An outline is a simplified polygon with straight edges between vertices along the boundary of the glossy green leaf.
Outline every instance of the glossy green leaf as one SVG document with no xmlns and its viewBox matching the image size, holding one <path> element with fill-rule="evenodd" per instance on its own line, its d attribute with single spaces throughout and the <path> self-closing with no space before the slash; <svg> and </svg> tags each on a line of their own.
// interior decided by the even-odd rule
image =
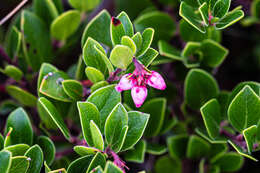
<svg viewBox="0 0 260 173">
<path fill-rule="evenodd" d="M 98 127 L 92 119 L 90 122 L 90 129 L 93 142 L 94 147 L 102 151 L 103 151 L 104 147 L 104 143 L 102 134 L 99 129 Z"/>
<path fill-rule="evenodd" d="M 232 152 L 228 153 L 226 153 L 222 155 L 219 156 L 214 163 L 215 164 L 220 166 L 221 171 L 226 172 L 234 172 L 239 170 L 242 166 L 244 161 L 243 157 L 236 153 Z"/>
<path fill-rule="evenodd" d="M 127 151 L 127 152 L 124 156 L 125 160 L 137 163 L 143 163 L 144 161 L 145 153 L 147 144 L 146 143 L 144 140 L 142 140 L 138 142 L 135 146 L 133 150 L 131 150 Z"/>
<path fill-rule="evenodd" d="M 112 64 L 118 68 L 125 69 L 132 63 L 133 56 L 134 54 L 132 50 L 127 46 L 121 45 L 116 45 L 111 52 L 110 57 L 111 58 L 109 58 Z"/>
<path fill-rule="evenodd" d="M 127 14 L 128 13 L 125 13 L 124 11 L 120 13 L 117 17 L 122 23 L 124 27 L 125 33 L 127 36 L 132 37 L 134 34 L 133 24 L 132 23 Z"/>
<path fill-rule="evenodd" d="M 95 148 L 91 147 L 81 146 L 76 146 L 73 148 L 75 152 L 81 156 L 92 155 L 96 154 L 99 150 Z"/>
<path fill-rule="evenodd" d="M 188 141 L 188 136 L 186 135 L 175 135 L 177 136 L 172 136 L 167 139 L 167 143 L 170 156 L 175 159 L 179 159 L 178 160 L 186 156 L 186 153 Z"/>
<path fill-rule="evenodd" d="M 20 49 L 22 40 L 22 35 L 20 31 L 18 30 L 16 26 L 12 26 L 8 33 L 6 42 L 5 47 L 6 52 L 11 59 L 14 59 L 17 55 Z"/>
<path fill-rule="evenodd" d="M 14 85 L 10 85 L 6 87 L 6 90 L 8 93 L 10 95 L 17 100 L 17 101 L 26 106 L 32 107 L 36 106 L 35 103 L 36 105 L 36 100 L 37 100 L 35 96 L 28 92 Z"/>
<path fill-rule="evenodd" d="M 53 104 L 47 99 L 43 97 L 40 97 L 38 100 L 41 105 L 45 110 L 51 118 L 55 123 L 62 133 L 66 139 L 70 140 L 70 134 L 68 129 L 61 116 Z"/>
<path fill-rule="evenodd" d="M 112 45 L 112 44 L 110 36 L 110 23 L 111 17 L 107 10 L 102 10 L 99 14 L 94 17 L 87 25 L 84 31 L 81 42 L 81 46 L 83 47 L 89 36 L 99 42 L 106 44 L 106 45 L 111 47 Z"/>
<path fill-rule="evenodd" d="M 26 59 L 27 63 L 31 66 L 34 71 L 39 70 L 41 63 L 45 62 L 49 62 L 52 58 L 51 41 L 48 29 L 47 27 L 40 18 L 33 13 L 25 10 L 22 12 L 21 19 L 21 29 L 23 32 L 23 49 Z"/>
<path fill-rule="evenodd" d="M 58 18 L 59 13 L 55 5 L 54 1 L 50 0 L 34 0 L 33 3 L 33 9 L 35 13 L 38 16 L 47 23 L 47 24 L 49 27 L 51 23 L 57 16 Z"/>
<path fill-rule="evenodd" d="M 30 159 L 28 157 L 22 156 L 18 156 L 16 157 L 12 157 L 12 161 L 10 162 L 12 162 L 11 166 L 9 170 L 9 173 L 26 173 L 29 167 Z"/>
<path fill-rule="evenodd" d="M 63 82 L 62 80 L 62 85 L 65 93 L 73 99 L 76 100 L 81 100 L 83 96 L 83 87 L 80 82 L 79 82 L 75 80 L 64 80 Z"/>
<path fill-rule="evenodd" d="M 120 102 L 121 102 L 121 95 L 115 89 L 115 85 L 108 85 L 110 86 L 106 86 L 97 90 L 88 97 L 87 101 L 92 103 L 95 104 L 98 109 L 100 113 L 101 126 L 100 127 L 101 132 L 103 133 L 106 119 L 114 107 Z"/>
<path fill-rule="evenodd" d="M 177 173 L 181 173 L 182 171 L 182 166 L 180 161 L 174 159 L 169 157 L 169 156 L 166 155 L 166 156 L 161 157 L 156 161 L 155 166 L 155 172 L 158 173 L 162 172 L 165 173 L 173 173 L 171 172 Z"/>
<path fill-rule="evenodd" d="M 83 172 L 85 173 L 87 171 L 89 164 L 90 166 L 91 161 L 93 158 L 93 156 L 83 156 L 85 157 L 81 157 L 77 159 L 72 162 L 71 163 L 68 168 L 67 171 L 69 173 L 82 173 L 80 172 L 84 173 Z"/>
<path fill-rule="evenodd" d="M 46 161 L 47 165 L 51 165 L 54 160 L 55 156 L 56 149 L 54 144 L 51 140 L 51 139 L 45 136 L 39 136 L 37 140 L 37 143 L 41 148 L 44 155 L 44 160 Z"/>
<path fill-rule="evenodd" d="M 12 153 L 12 157 L 17 156 L 23 156 L 30 147 L 29 145 L 25 144 L 14 144 L 16 145 L 12 145 L 4 148 L 4 150 L 8 151 Z"/>
<path fill-rule="evenodd" d="M 99 5 L 100 1 L 101 0 L 88 0 L 84 1 L 78 0 L 70 0 L 68 1 L 69 3 L 72 7 L 81 11 L 87 11 L 91 10 L 95 8 Z"/>
<path fill-rule="evenodd" d="M 145 131 L 145 136 L 150 137 L 158 135 L 162 127 L 165 115 L 166 103 L 166 99 L 162 98 L 156 98 L 151 100 L 150 100 L 144 104 L 141 110 L 143 112 L 150 114 L 150 116 L 147 127 Z"/>
<path fill-rule="evenodd" d="M 103 154 L 99 152 L 93 157 L 93 158 L 86 172 L 87 173 L 91 172 L 91 171 L 97 167 L 101 167 L 99 168 L 104 169 L 106 163 L 106 159 L 104 155 L 105 154 Z"/>
<path fill-rule="evenodd" d="M 216 99 L 211 99 L 200 108 L 200 111 L 205 125 L 208 133 L 210 137 L 214 139 L 215 137 L 219 136 L 220 124 L 223 119 L 222 114 L 221 116 L 221 111 L 219 103 Z"/>
<path fill-rule="evenodd" d="M 76 10 L 69 10 L 56 18 L 52 23 L 51 26 L 51 35 L 55 38 L 59 40 L 65 40 L 75 32 L 78 28 L 80 24 L 80 13 Z"/>
<path fill-rule="evenodd" d="M 121 44 L 128 47 L 132 50 L 133 54 L 137 53 L 136 52 L 136 48 L 137 49 L 134 41 L 128 36 L 123 36 L 121 40 Z"/>
<path fill-rule="evenodd" d="M 167 152 L 167 148 L 166 146 L 154 143 L 147 143 L 146 152 L 150 154 L 157 155 L 161 155 Z"/>
<path fill-rule="evenodd" d="M 63 88 L 62 83 L 64 80 L 68 79 L 68 75 L 62 72 L 55 72 L 53 73 L 51 72 L 44 76 L 39 89 L 40 93 L 53 99 L 65 102 L 71 102 L 72 100 L 66 93 Z"/>
<path fill-rule="evenodd" d="M 110 161 L 109 160 L 106 164 L 104 171 L 104 173 L 123 173 L 123 171 L 112 162 Z"/>
<path fill-rule="evenodd" d="M 185 82 L 185 87 L 184 91 L 185 95 L 185 101 L 191 108 L 195 109 L 199 109 L 203 104 L 209 100 L 209 99 L 214 98 L 218 95 L 219 91 L 219 89 L 216 81 L 210 74 L 203 70 L 199 69 L 194 69 L 190 70 L 186 77 Z"/>
<path fill-rule="evenodd" d="M 14 144 L 24 143 L 25 144 L 31 145 L 33 141 L 33 133 L 31 123 L 27 114 L 24 110 L 23 108 L 17 108 L 16 110 L 11 113 L 8 117 L 6 127 L 5 133 L 11 127 L 14 129 L 10 135 L 11 143 Z"/>
<path fill-rule="evenodd" d="M 78 111 L 79 111 L 81 125 L 84 139 L 85 139 L 89 146 L 94 146 L 94 142 L 93 141 L 91 132 L 90 127 L 90 121 L 93 120 L 100 128 L 100 114 L 98 109 L 93 103 L 86 101 L 88 102 L 77 102 Z"/>
<path fill-rule="evenodd" d="M 187 22 L 191 25 L 198 30 L 203 33 L 207 32 L 206 31 L 203 21 L 202 16 L 201 18 L 200 14 L 195 13 L 193 8 L 190 6 L 185 2 L 181 2 L 179 13 L 180 16 Z"/>
<path fill-rule="evenodd" d="M 149 114 L 147 114 L 135 111 L 132 111 L 128 112 L 128 131 L 126 135 L 126 137 L 123 145 L 122 150 L 126 150 L 130 149 L 139 141 L 143 134 L 147 125 L 149 118 Z"/>
<path fill-rule="evenodd" d="M 132 39 L 134 42 L 136 46 L 136 52 L 140 51 L 142 47 L 142 36 L 140 32 L 137 32 L 132 38 Z"/>
<path fill-rule="evenodd" d="M 125 31 L 124 26 L 120 20 L 121 19 L 115 18 L 117 17 L 112 17 L 110 27 L 110 34 L 112 42 L 114 46 L 121 43 L 121 38 L 125 35 L 126 35 Z"/>
<path fill-rule="evenodd" d="M 95 92 L 96 90 L 106 86 L 110 84 L 106 81 L 101 81 L 99 82 L 98 82 L 92 85 L 91 88 L 91 93 Z"/>
<path fill-rule="evenodd" d="M 160 55 L 165 56 L 174 60 L 181 60 L 181 62 L 183 58 L 181 56 L 181 52 L 171 45 L 166 42 L 162 40 L 161 39 L 158 43 L 158 44 Z"/>
<path fill-rule="evenodd" d="M 228 13 L 216 23 L 216 29 L 223 29 L 235 23 L 244 17 L 244 12 L 241 10 L 234 10 L 236 11 L 232 11 Z"/>
<path fill-rule="evenodd" d="M 93 67 L 87 67 L 85 70 L 86 75 L 91 82 L 96 83 L 104 80 L 104 76 L 102 72 L 101 72 L 97 69 Z"/>
<path fill-rule="evenodd" d="M 157 11 L 151 11 L 153 12 L 148 12 L 139 16 L 134 22 L 136 30 L 140 32 L 144 31 L 147 28 L 152 28 L 156 31 L 154 34 L 154 39 L 155 41 L 162 40 L 170 40 L 170 38 L 174 35 L 176 27 L 175 24 L 174 20 L 166 13 L 161 12 Z"/>
<path fill-rule="evenodd" d="M 23 73 L 20 69 L 15 66 L 11 65 L 8 65 L 4 68 L 6 69 L 1 70 L 3 69 L 0 69 L 1 72 L 12 78 L 17 81 L 20 81 L 23 75 Z"/>
<path fill-rule="evenodd" d="M 205 2 L 198 8 L 200 9 L 198 9 L 200 13 L 204 23 L 205 23 L 206 26 L 210 25 L 209 24 L 209 13 L 208 6 L 206 2 Z"/>
<path fill-rule="evenodd" d="M 228 116 L 229 120 L 233 127 L 239 131 L 241 131 L 246 128 L 257 124 L 259 120 L 260 114 L 260 99 L 252 89 L 247 85 L 235 96 L 235 97 L 230 104 L 228 110 Z"/>
<path fill-rule="evenodd" d="M 152 63 L 156 58 L 158 56 L 158 52 L 154 49 L 153 48 L 149 48 L 142 56 L 138 57 L 138 59 L 143 65 L 147 67 L 151 64 L 152 64 Z"/>
<path fill-rule="evenodd" d="M 226 15 L 229 10 L 231 2 L 231 0 L 218 0 L 214 6 L 213 11 L 213 16 L 216 17 L 221 18 Z"/>
<path fill-rule="evenodd" d="M 39 145 L 35 145 L 33 146 L 26 151 L 25 156 L 29 158 L 30 162 L 29 167 L 26 173 L 40 173 L 43 163 L 43 154 L 42 150 Z"/>
<path fill-rule="evenodd" d="M 97 69 L 103 73 L 103 74 L 108 71 L 112 73 L 113 69 L 112 65 L 108 59 L 106 55 L 106 53 L 103 47 L 96 41 L 90 37 L 89 37 L 86 42 L 83 48 L 83 59 L 86 65 L 89 66 L 93 67 Z"/>
<path fill-rule="evenodd" d="M 115 145 L 120 139 L 119 137 L 121 134 L 121 132 L 128 122 L 128 114 L 127 112 L 121 103 L 118 103 L 113 109 L 109 115 L 106 120 L 105 127 L 105 136 L 107 144 L 111 146 Z"/>
<path fill-rule="evenodd" d="M 246 142 L 247 146 L 248 153 L 251 153 L 253 151 L 255 142 L 256 142 L 257 128 L 257 127 L 258 126 L 254 125 L 247 128 L 248 129 L 243 130 L 243 135 Z"/>
<path fill-rule="evenodd" d="M 3 150 L 4 151 L 0 151 L 0 164 L 1 162 L 0 167 L 0 172 L 3 173 L 8 173 L 11 166 L 11 159 L 12 155 L 11 152 Z"/>
<path fill-rule="evenodd" d="M 148 28 L 144 30 L 142 34 L 142 44 L 140 49 L 137 53 L 136 56 L 139 57 L 143 55 L 150 47 L 152 43 L 154 35 L 154 29 L 152 28 Z"/>
<path fill-rule="evenodd" d="M 209 142 L 208 144 L 205 140 L 204 140 L 194 135 L 192 135 L 189 139 L 187 147 L 187 151 L 186 156 L 189 158 L 195 159 L 205 156 L 209 152 L 210 148 Z"/>
<path fill-rule="evenodd" d="M 184 65 L 188 68 L 192 68 L 197 67 L 199 66 L 202 60 L 203 56 L 202 52 L 200 50 L 201 43 L 195 42 L 188 42 L 185 46 L 181 54 L 183 58 Z"/>
</svg>

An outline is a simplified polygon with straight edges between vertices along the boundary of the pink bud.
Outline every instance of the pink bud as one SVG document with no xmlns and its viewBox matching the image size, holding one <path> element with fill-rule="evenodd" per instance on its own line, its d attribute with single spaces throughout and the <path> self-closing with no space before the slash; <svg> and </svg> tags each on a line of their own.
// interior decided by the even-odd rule
<svg viewBox="0 0 260 173">
<path fill-rule="evenodd" d="M 134 80 L 128 78 L 129 75 L 131 75 L 131 73 L 127 74 L 126 74 L 123 76 L 122 77 L 120 80 L 120 81 L 115 88 L 118 92 L 120 92 L 124 90 L 128 90 L 132 88 L 134 85 L 135 84 Z"/>
<path fill-rule="evenodd" d="M 147 88 L 143 86 L 134 86 L 131 91 L 131 94 L 134 102 L 137 108 L 141 107 L 141 106 L 145 100 L 147 96 Z"/>
<path fill-rule="evenodd" d="M 160 90 L 164 90 L 166 87 L 165 81 L 164 80 L 160 74 L 154 71 L 153 70 L 147 82 L 147 84 L 155 88 Z"/>
</svg>

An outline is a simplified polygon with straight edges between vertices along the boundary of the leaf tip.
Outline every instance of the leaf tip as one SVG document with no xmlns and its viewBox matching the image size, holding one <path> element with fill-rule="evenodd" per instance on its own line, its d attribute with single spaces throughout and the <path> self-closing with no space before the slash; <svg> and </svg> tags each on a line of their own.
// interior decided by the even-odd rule
<svg viewBox="0 0 260 173">
<path fill-rule="evenodd" d="M 121 23 L 121 21 L 115 17 L 112 17 L 111 20 L 113 25 L 116 26 L 120 25 Z"/>
</svg>

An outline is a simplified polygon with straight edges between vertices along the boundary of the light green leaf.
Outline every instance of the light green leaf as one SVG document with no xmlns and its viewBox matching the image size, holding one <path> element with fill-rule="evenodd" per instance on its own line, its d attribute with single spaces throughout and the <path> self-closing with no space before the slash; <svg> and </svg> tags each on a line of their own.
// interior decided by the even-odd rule
<svg viewBox="0 0 260 173">
<path fill-rule="evenodd" d="M 124 11 L 120 13 L 117 17 L 122 23 L 124 27 L 125 33 L 127 36 L 132 37 L 134 35 L 134 31 L 132 23 L 128 16 L 126 12 L 125 13 Z"/>
<path fill-rule="evenodd" d="M 110 56 L 110 60 L 113 65 L 117 67 L 122 69 L 126 69 L 132 62 L 133 56 L 134 54 L 130 48 L 126 46 L 120 45 L 116 45 L 111 52 Z"/>
<path fill-rule="evenodd" d="M 253 147 L 256 141 L 257 130 L 257 126 L 255 125 L 249 127 L 248 128 L 243 130 L 243 135 L 247 145 L 248 154 L 249 152 L 251 155 L 251 153 L 254 149 L 254 147 Z"/>
<path fill-rule="evenodd" d="M 106 164 L 104 171 L 104 173 L 123 173 L 123 171 L 112 162 L 110 161 L 109 160 Z"/>
<path fill-rule="evenodd" d="M 128 36 L 123 36 L 121 40 L 121 44 L 128 47 L 132 50 L 133 54 L 137 53 L 136 52 L 136 48 L 137 49 L 134 41 Z"/>
<path fill-rule="evenodd" d="M 142 34 L 142 45 L 140 49 L 136 54 L 137 57 L 139 57 L 143 55 L 150 47 L 152 43 L 154 35 L 154 29 L 152 28 L 148 28 L 144 30 Z"/>
<path fill-rule="evenodd" d="M 88 11 L 93 9 L 97 7 L 99 5 L 100 1 L 101 0 L 83 0 L 85 1 L 79 0 L 70 0 L 68 1 L 70 5 L 74 8 L 84 12 L 84 11 Z"/>
<path fill-rule="evenodd" d="M 125 35 L 126 35 L 125 31 L 124 26 L 120 20 L 121 19 L 115 18 L 117 17 L 112 17 L 110 27 L 110 33 L 112 42 L 114 46 L 118 44 L 120 44 L 121 40 L 121 38 Z"/>
<path fill-rule="evenodd" d="M 1 72 L 14 79 L 17 81 L 20 81 L 23 75 L 23 73 L 20 69 L 15 66 L 11 65 L 7 65 L 4 70 L 0 69 Z"/>
<path fill-rule="evenodd" d="M 99 150 L 95 148 L 91 147 L 81 146 L 76 146 L 73 148 L 75 152 L 81 156 L 92 155 L 96 154 Z"/>
<path fill-rule="evenodd" d="M 75 80 L 64 80 L 63 82 L 62 80 L 62 85 L 65 93 L 73 99 L 76 100 L 81 100 L 83 96 L 83 87 L 80 82 L 79 82 Z"/>
<path fill-rule="evenodd" d="M 3 149 L 12 153 L 12 157 L 17 156 L 23 156 L 30 147 L 29 145 L 25 144 L 14 144 L 16 145 L 11 145 L 7 147 L 6 147 Z"/>
<path fill-rule="evenodd" d="M 91 89 L 91 93 L 95 92 L 96 90 L 106 86 L 110 84 L 106 81 L 101 81 L 99 82 L 98 82 L 92 85 L 90 89 Z"/>
<path fill-rule="evenodd" d="M 96 83 L 104 80 L 104 76 L 102 72 L 101 72 L 97 69 L 93 67 L 87 67 L 85 70 L 86 75 L 91 82 Z"/>
<path fill-rule="evenodd" d="M 93 142 L 93 146 L 98 149 L 102 151 L 103 151 L 104 147 L 104 143 L 102 134 L 99 129 L 98 127 L 92 119 L 90 122 L 90 129 Z"/>
<path fill-rule="evenodd" d="M 236 11 L 232 11 L 228 13 L 216 23 L 216 29 L 223 29 L 235 23 L 244 17 L 244 12 L 241 10 L 234 10 Z"/>
</svg>

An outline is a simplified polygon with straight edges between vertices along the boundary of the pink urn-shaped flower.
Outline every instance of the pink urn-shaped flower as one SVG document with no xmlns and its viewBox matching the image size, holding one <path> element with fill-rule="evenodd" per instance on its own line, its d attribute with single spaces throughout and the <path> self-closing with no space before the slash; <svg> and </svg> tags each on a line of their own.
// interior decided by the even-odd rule
<svg viewBox="0 0 260 173">
<path fill-rule="evenodd" d="M 120 80 L 116 87 L 115 87 L 118 92 L 131 89 L 131 95 L 135 104 L 137 108 L 141 107 L 147 96 L 147 85 L 160 90 L 164 90 L 166 87 L 165 81 L 159 73 L 154 71 L 149 71 L 141 64 L 135 59 L 137 58 L 133 58 L 134 66 L 135 64 L 135 69 L 133 73 L 129 73 L 124 75 Z"/>
</svg>

